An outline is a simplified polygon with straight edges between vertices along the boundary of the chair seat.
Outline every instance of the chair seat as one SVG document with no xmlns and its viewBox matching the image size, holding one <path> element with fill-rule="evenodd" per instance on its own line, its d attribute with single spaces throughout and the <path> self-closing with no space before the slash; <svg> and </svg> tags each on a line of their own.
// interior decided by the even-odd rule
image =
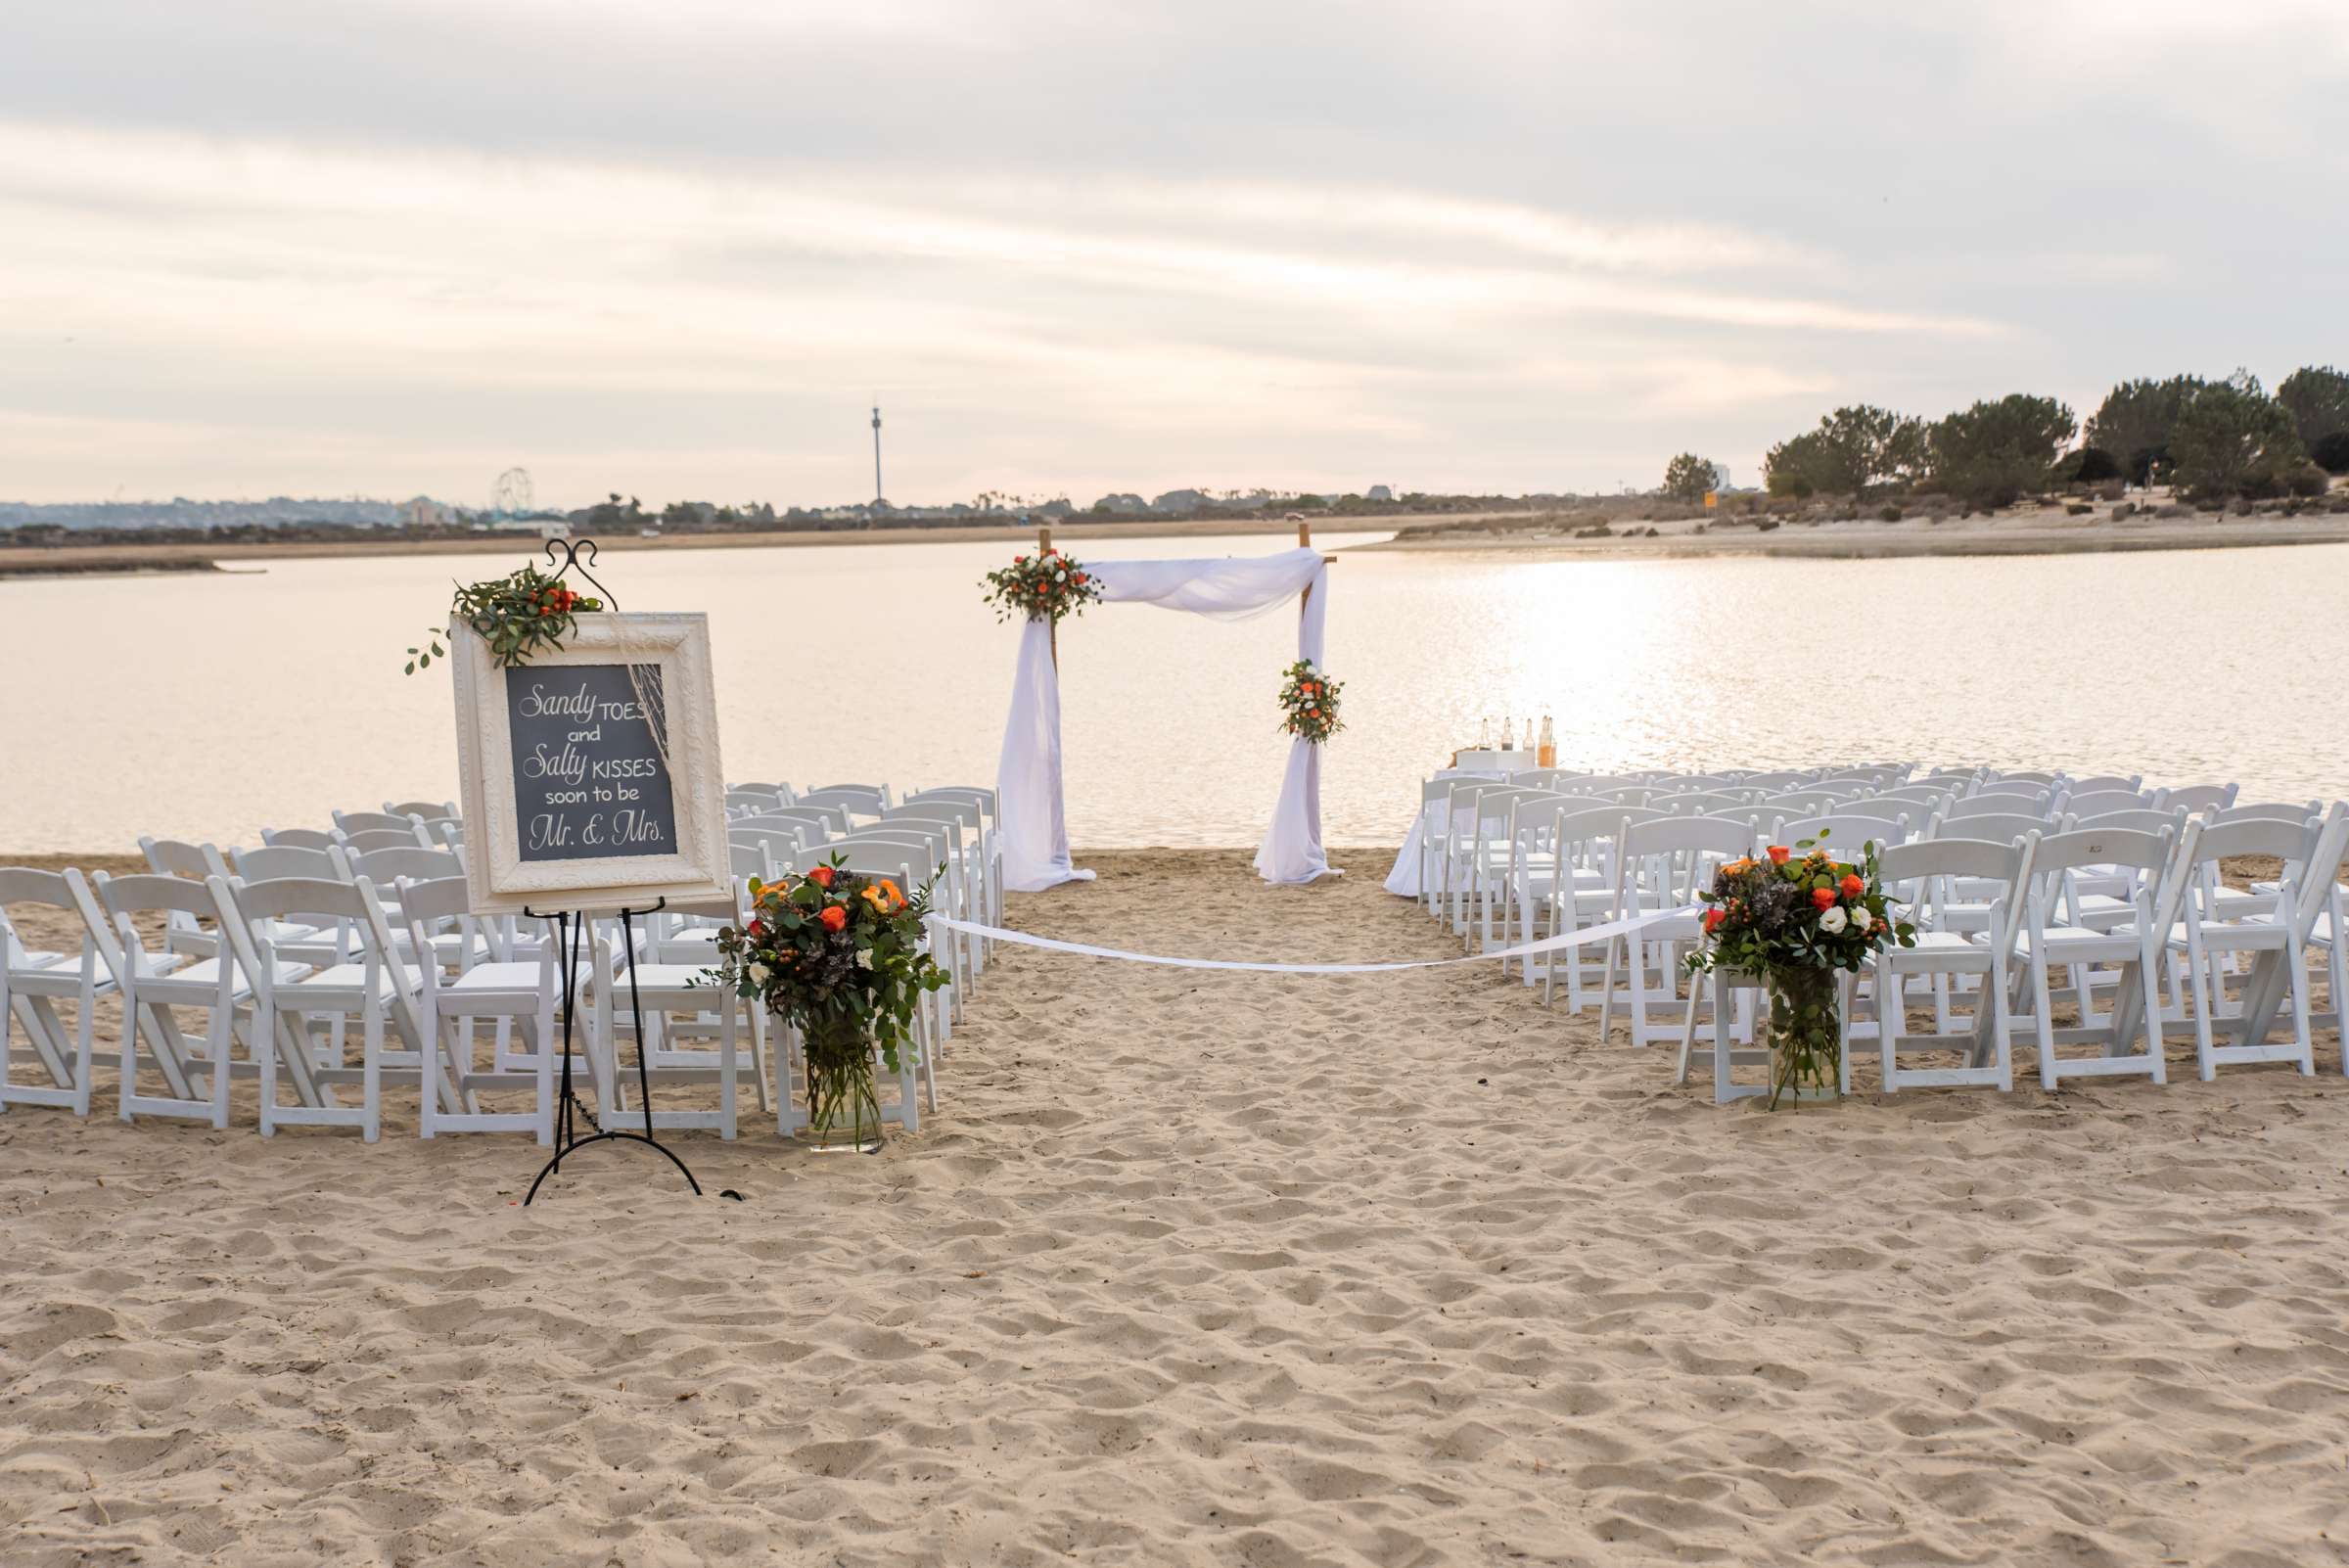
<svg viewBox="0 0 2349 1568">
<path fill-rule="evenodd" d="M 361 992 L 366 985 L 367 966 L 359 961 L 334 965 L 295 981 L 290 986 L 280 982 L 280 999 L 284 999 L 289 992 L 297 996 L 307 992 Z M 379 966 L 377 973 L 377 989 L 380 995 L 390 996 L 398 983 L 399 973 L 392 964 Z"/>
<path fill-rule="evenodd" d="M 484 962 L 441 984 L 439 989 L 444 993 L 489 992 L 537 992 L 542 973 L 560 978 L 559 969 L 545 968 L 536 960 Z M 576 967 L 575 986 L 592 985 L 597 973 L 593 965 L 581 964 Z"/>
</svg>

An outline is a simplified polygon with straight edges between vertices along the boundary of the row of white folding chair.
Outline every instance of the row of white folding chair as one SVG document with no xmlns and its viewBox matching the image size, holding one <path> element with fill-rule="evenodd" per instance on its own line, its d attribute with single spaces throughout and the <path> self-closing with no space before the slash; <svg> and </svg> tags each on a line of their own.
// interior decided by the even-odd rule
<svg viewBox="0 0 2349 1568">
<path fill-rule="evenodd" d="M 2004 847 L 1964 838 L 1938 838 L 1884 851 L 1881 874 L 1922 928 L 1917 946 L 1881 951 L 1870 966 L 1868 987 L 1885 1090 L 1931 1084 L 2012 1084 L 2011 1042 L 2018 1009 L 2035 1030 L 2043 1086 L 2083 1076 L 2142 1075 L 2166 1083 L 2161 1025 L 2182 1015 L 2159 1004 L 2163 971 L 2183 968 L 2191 991 L 2198 1076 L 2208 1081 L 2223 1064 L 2284 1061 L 2313 1074 L 2313 1023 L 2340 1024 L 2340 997 L 2349 981 L 2338 941 L 2344 900 L 2339 877 L 2349 866 L 2349 811 L 2318 820 L 2251 817 L 2221 825 L 2159 815 L 2151 826 L 2090 825 L 2045 836 L 2033 832 Z M 2276 911 L 2234 918 L 2210 910 L 2200 893 L 2226 857 L 2273 854 L 2288 865 Z M 1938 1026 L 1929 1036 L 1910 1032 L 1904 1015 L 1911 980 L 1930 984 Z M 1963 1066 L 1920 1069 L 1900 1066 L 1902 1051 L 1962 1048 Z M 1962 1032 L 1950 1032 L 1950 982 L 1972 982 L 1975 1009 Z M 2132 874 L 2125 898 L 2083 894 L 2084 876 L 2106 877 L 2119 868 Z M 2220 955 L 2251 954 L 2239 999 L 2230 1000 Z M 2305 950 L 2315 949 L 2333 1006 L 2317 1015 Z M 1988 882 L 2002 890 L 1981 919 L 1958 890 Z M 2288 1000 L 2290 1038 L 2270 1039 L 2273 1015 Z M 2052 1017 L 2058 999 L 2072 1003 L 2078 1022 L 2058 1027 Z M 2093 1042 L 2100 1054 L 2065 1057 L 2058 1046 Z M 2069 987 L 2050 987 L 2049 972 L 2064 970 Z M 2112 993 L 2105 1011 L 2096 1007 L 2098 989 Z M 2231 1025 L 2232 1039 L 2218 1038 L 2215 1024 Z"/>
</svg>

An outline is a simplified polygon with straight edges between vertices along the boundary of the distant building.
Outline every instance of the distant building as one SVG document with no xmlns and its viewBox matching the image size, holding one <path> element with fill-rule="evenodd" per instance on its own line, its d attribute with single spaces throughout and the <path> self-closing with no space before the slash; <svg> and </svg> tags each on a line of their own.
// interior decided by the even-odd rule
<svg viewBox="0 0 2349 1568">
<path fill-rule="evenodd" d="M 455 521 L 454 512 L 450 507 L 425 496 L 420 495 L 400 504 L 397 511 L 397 522 L 403 527 L 447 527 Z"/>
<path fill-rule="evenodd" d="M 1370 485 L 1365 494 L 1365 499 L 1370 502 L 1391 502 L 1396 498 L 1390 486 L 1382 484 Z"/>
</svg>

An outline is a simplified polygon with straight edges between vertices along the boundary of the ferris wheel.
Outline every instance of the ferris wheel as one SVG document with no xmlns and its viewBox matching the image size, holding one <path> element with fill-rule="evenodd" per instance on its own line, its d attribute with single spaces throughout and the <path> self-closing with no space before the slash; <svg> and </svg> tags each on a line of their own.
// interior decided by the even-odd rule
<svg viewBox="0 0 2349 1568">
<path fill-rule="evenodd" d="M 534 510 L 534 498 L 531 478 L 526 468 L 512 467 L 501 473 L 493 484 L 490 494 L 490 508 L 492 512 L 503 515 L 527 514 Z"/>
</svg>

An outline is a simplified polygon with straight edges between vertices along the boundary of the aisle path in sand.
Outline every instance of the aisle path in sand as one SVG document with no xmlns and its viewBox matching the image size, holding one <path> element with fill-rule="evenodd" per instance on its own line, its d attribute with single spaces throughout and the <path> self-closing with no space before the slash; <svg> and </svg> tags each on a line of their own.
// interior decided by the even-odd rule
<svg viewBox="0 0 2349 1568">
<path fill-rule="evenodd" d="M 255 1134 L 17 1110 L 0 1117 L 0 1541 L 10 1567 L 120 1560 L 270 1564 L 1311 1562 L 2307 1563 L 2339 1560 L 2349 1418 L 2349 1276 L 2341 1220 L 2349 1112 L 2329 1041 L 2319 1080 L 2243 1070 L 2217 1083 L 1925 1093 L 1794 1116 L 1720 1110 L 1669 1085 L 1662 1054 L 1607 1045 L 1481 967 L 1346 979 L 1200 974 L 1004 949 L 943 1070 L 944 1115 L 875 1160 L 812 1158 L 771 1139 L 677 1138 L 706 1184 L 749 1200 L 693 1202 L 647 1158 L 594 1150 L 529 1212 L 514 1206 L 536 1162 L 515 1139 L 415 1142 L 407 1116 L 373 1149 L 343 1133 Z M 1447 956 L 1458 949 L 1377 886 L 1386 856 L 1343 853 L 1344 882 L 1267 890 L 1235 852 L 1089 855 L 1102 881 L 1014 901 L 1014 921 L 1050 935 L 1176 954 L 1330 959 Z"/>
</svg>

